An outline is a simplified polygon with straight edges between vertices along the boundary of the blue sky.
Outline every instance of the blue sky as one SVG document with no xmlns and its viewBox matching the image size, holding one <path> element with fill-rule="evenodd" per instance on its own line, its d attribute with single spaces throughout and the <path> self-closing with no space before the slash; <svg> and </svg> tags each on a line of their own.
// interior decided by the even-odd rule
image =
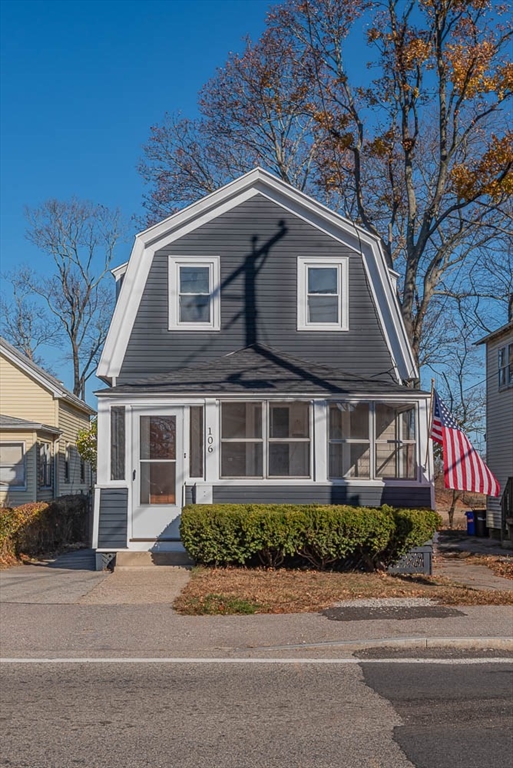
<svg viewBox="0 0 513 768">
<path fill-rule="evenodd" d="M 49 198 L 68 199 L 73 195 L 112 207 L 120 207 L 125 215 L 140 214 L 144 186 L 136 168 L 151 125 L 161 120 L 165 111 L 196 115 L 196 93 L 226 60 L 229 51 L 242 51 L 245 34 L 257 38 L 264 29 L 268 0 L 14 0 L 0 0 L 1 18 L 1 193 L 0 272 L 5 272 L 24 262 L 41 269 L 41 255 L 25 238 L 24 206 L 34 207 Z M 58 359 L 51 362 L 68 385 L 72 382 Z M 129 245 L 121 255 L 120 262 L 128 255 Z"/>
</svg>

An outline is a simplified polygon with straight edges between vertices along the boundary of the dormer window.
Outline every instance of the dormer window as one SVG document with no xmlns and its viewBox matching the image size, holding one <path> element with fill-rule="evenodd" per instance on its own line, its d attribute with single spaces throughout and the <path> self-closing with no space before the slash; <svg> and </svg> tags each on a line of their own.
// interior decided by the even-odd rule
<svg viewBox="0 0 513 768">
<path fill-rule="evenodd" d="M 220 330 L 220 295 L 219 272 L 219 257 L 211 257 L 207 259 L 194 257 L 180 257 L 170 256 L 169 261 L 169 330 Z"/>
<path fill-rule="evenodd" d="M 330 258 L 314 257 L 310 258 L 298 257 L 298 330 L 325 331 L 333 331 L 348 330 L 348 257 Z"/>
</svg>

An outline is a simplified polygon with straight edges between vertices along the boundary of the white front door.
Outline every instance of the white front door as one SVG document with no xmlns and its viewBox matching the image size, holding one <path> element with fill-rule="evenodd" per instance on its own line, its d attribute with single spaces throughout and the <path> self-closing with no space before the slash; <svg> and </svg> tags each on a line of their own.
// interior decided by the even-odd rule
<svg viewBox="0 0 513 768">
<path fill-rule="evenodd" d="M 177 408 L 133 409 L 133 463 L 132 467 L 133 501 L 131 539 L 135 541 L 179 540 L 179 518 L 182 506 L 183 476 L 183 409 Z"/>
</svg>

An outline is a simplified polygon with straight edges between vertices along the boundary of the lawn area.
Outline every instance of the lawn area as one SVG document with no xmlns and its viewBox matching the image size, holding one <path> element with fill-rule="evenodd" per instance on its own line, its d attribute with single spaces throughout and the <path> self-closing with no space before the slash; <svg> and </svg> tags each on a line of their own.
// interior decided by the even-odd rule
<svg viewBox="0 0 513 768">
<path fill-rule="evenodd" d="M 338 601 L 362 598 L 400 598 L 417 597 L 430 598 L 442 605 L 502 605 L 513 604 L 513 593 L 488 590 L 475 590 L 458 585 L 448 579 L 419 576 L 388 575 L 383 573 L 343 573 L 279 569 L 275 570 L 235 568 L 216 568 L 196 567 L 192 572 L 192 577 L 173 606 L 180 613 L 189 615 L 249 613 L 286 613 L 315 612 L 325 609 Z"/>
</svg>

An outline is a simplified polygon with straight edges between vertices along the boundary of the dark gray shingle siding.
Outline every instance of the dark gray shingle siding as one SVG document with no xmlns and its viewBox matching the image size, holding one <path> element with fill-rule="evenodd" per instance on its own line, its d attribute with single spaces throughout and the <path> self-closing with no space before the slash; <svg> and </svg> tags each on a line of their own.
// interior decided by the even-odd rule
<svg viewBox="0 0 513 768">
<path fill-rule="evenodd" d="M 420 507 L 431 508 L 431 496 L 429 487 L 415 487 L 387 486 L 382 488 L 372 487 L 352 487 L 336 485 L 296 486 L 292 485 L 276 486 L 228 486 L 214 485 L 213 490 L 213 503 L 278 503 L 309 504 L 313 503 L 326 504 L 347 504 L 355 506 L 379 506 L 383 504 L 389 504 L 393 506 L 413 508 Z M 187 486 L 186 491 L 186 504 L 193 503 L 194 497 L 193 487 Z"/>
<path fill-rule="evenodd" d="M 126 548 L 127 542 L 128 500 L 128 490 L 124 488 L 100 489 L 100 505 L 98 539 L 98 546 L 100 549 L 111 548 Z"/>
<path fill-rule="evenodd" d="M 392 361 L 380 326 L 361 258 L 327 235 L 262 196 L 258 195 L 157 252 L 152 265 L 117 383 L 121 384 L 154 373 L 163 372 L 217 358 L 255 342 L 261 343 L 298 357 L 345 370 L 363 377 L 379 375 L 391 369 Z M 168 330 L 168 255 L 220 256 L 221 265 L 221 283 L 222 330 L 215 332 L 181 332 Z M 349 256 L 350 306 L 350 330 L 346 332 L 297 332 L 297 256 Z M 252 278 L 253 268 L 252 251 L 263 249 L 256 259 L 256 277 Z"/>
</svg>

